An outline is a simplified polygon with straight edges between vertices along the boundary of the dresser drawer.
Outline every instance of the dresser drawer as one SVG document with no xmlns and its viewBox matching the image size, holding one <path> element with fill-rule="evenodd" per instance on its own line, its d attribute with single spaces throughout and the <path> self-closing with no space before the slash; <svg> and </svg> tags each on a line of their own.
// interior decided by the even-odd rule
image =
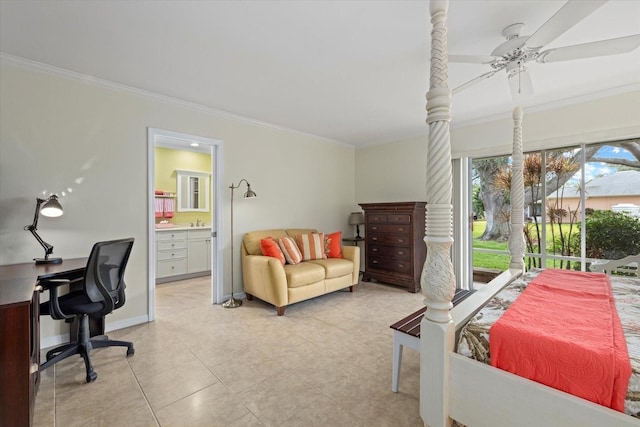
<svg viewBox="0 0 640 427">
<path fill-rule="evenodd" d="M 397 245 L 401 246 L 405 245 L 409 245 L 411 241 L 411 237 L 407 235 L 405 236 L 400 235 L 384 234 L 374 234 L 368 233 L 367 242 L 369 244 L 380 244 Z"/>
<path fill-rule="evenodd" d="M 403 214 L 388 214 L 387 217 L 387 222 L 397 224 L 411 224 L 411 215 L 402 213 Z"/>
<path fill-rule="evenodd" d="M 404 274 L 411 274 L 412 263 L 409 261 L 405 261 L 396 259 L 381 257 L 373 256 L 368 259 L 367 263 L 367 267 L 373 269 L 378 269 L 390 272 L 394 272 Z"/>
<path fill-rule="evenodd" d="M 156 233 L 156 241 L 161 242 L 167 241 L 186 240 L 187 238 L 187 231 L 161 231 Z"/>
<path fill-rule="evenodd" d="M 158 241 L 157 244 L 157 250 L 160 251 L 165 250 L 186 249 L 187 247 L 187 241 L 185 240 L 181 240 L 177 241 Z"/>
<path fill-rule="evenodd" d="M 369 245 L 369 254 L 372 256 L 379 256 L 393 258 L 397 260 L 410 261 L 411 259 L 411 249 L 408 247 L 400 247 L 380 245 Z"/>
<path fill-rule="evenodd" d="M 157 252 L 157 259 L 158 261 L 165 260 L 181 258 L 186 258 L 187 256 L 187 250 L 185 249 L 176 249 L 174 250 L 162 250 Z"/>
<path fill-rule="evenodd" d="M 366 230 L 367 234 L 371 234 L 375 233 L 377 234 L 381 233 L 400 234 L 405 234 L 410 235 L 412 229 L 409 225 L 399 224 L 369 224 Z"/>
<path fill-rule="evenodd" d="M 366 212 L 366 217 L 365 221 L 368 223 L 386 223 L 387 221 L 387 214 L 385 213 L 370 212 Z"/>
<path fill-rule="evenodd" d="M 182 259 L 157 260 L 156 277 L 159 278 L 187 273 L 187 258 L 180 258 Z"/>
</svg>

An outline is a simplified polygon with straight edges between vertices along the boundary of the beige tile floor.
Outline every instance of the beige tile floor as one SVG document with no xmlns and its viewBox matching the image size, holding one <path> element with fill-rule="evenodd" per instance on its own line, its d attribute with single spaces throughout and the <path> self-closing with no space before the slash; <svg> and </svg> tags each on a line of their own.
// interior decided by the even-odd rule
<svg viewBox="0 0 640 427">
<path fill-rule="evenodd" d="M 63 427 L 82 426 L 239 426 L 423 426 L 419 414 L 419 354 L 408 348 L 404 352 L 399 393 L 391 393 L 392 335 L 389 325 L 422 307 L 422 296 L 391 286 L 371 282 L 358 284 L 355 292 L 341 291 L 290 306 L 283 317 L 276 316 L 274 307 L 259 301 L 244 301 L 242 307 L 230 310 L 209 303 L 209 280 L 205 278 L 163 284 L 157 287 L 156 321 L 110 333 L 110 337 L 133 341 L 137 353 L 128 359 L 121 348 L 98 349 L 91 353 L 98 380 L 87 385 L 82 359 L 78 356 L 70 358 L 43 372 L 36 403 L 34 425 Z"/>
</svg>

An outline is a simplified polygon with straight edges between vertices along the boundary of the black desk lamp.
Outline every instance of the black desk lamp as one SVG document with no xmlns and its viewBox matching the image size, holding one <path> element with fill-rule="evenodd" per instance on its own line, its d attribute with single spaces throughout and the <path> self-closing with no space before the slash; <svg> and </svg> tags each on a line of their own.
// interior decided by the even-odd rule
<svg viewBox="0 0 640 427">
<path fill-rule="evenodd" d="M 61 204 L 59 203 L 57 195 L 52 195 L 45 199 L 36 198 L 37 202 L 34 217 L 33 223 L 24 227 L 24 231 L 30 231 L 36 239 L 45 250 L 45 258 L 34 258 L 35 264 L 58 264 L 62 262 L 62 258 L 48 258 L 53 252 L 53 246 L 44 241 L 37 233 L 37 225 L 40 213 L 48 217 L 57 217 L 63 215 L 63 210 Z"/>
</svg>

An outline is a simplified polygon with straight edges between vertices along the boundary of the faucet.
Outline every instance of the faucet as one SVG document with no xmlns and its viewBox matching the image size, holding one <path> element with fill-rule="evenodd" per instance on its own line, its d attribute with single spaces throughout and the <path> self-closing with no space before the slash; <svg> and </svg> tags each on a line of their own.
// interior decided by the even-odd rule
<svg viewBox="0 0 640 427">
<path fill-rule="evenodd" d="M 197 219 L 196 226 L 197 227 L 201 226 L 200 225 L 200 219 Z"/>
</svg>

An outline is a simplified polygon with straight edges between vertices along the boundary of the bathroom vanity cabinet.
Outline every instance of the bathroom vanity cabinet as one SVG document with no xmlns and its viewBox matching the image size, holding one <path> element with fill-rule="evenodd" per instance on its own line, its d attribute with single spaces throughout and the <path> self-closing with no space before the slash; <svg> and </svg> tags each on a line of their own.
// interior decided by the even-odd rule
<svg viewBox="0 0 640 427">
<path fill-rule="evenodd" d="M 211 270 L 211 229 L 207 227 L 195 228 L 176 228 L 156 230 L 156 282 L 159 283 L 193 277 L 208 275 Z"/>
</svg>

